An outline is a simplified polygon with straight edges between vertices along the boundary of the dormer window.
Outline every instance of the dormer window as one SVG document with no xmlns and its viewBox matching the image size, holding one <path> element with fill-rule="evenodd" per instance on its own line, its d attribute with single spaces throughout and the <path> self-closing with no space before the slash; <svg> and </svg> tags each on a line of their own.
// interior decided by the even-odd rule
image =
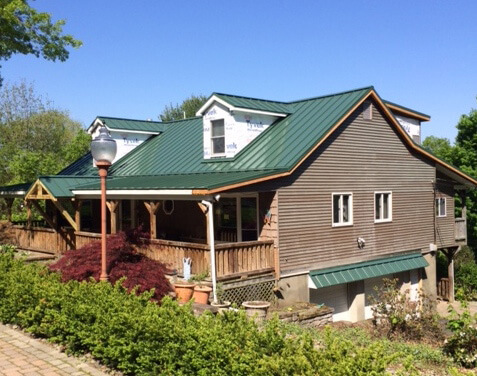
<svg viewBox="0 0 477 376">
<path fill-rule="evenodd" d="M 211 121 L 211 139 L 212 155 L 223 155 L 225 152 L 225 138 L 224 119 L 215 120 Z"/>
</svg>

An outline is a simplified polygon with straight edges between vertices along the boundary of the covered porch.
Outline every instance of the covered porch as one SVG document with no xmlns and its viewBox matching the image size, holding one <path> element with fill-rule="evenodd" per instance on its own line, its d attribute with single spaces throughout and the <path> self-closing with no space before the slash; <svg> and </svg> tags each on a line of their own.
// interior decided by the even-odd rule
<svg viewBox="0 0 477 376">
<path fill-rule="evenodd" d="M 108 235 L 142 226 L 142 230 L 150 233 L 151 243 L 140 251 L 151 258 L 165 263 L 179 275 L 183 275 L 183 258 L 191 258 L 191 274 L 211 273 L 211 249 L 215 249 L 215 271 L 218 280 L 225 280 L 278 273 L 278 259 L 276 250 L 277 226 L 276 216 L 277 212 L 275 192 L 225 194 L 213 197 L 172 192 L 158 192 L 141 195 L 134 192 L 108 190 L 107 213 Z M 68 198 L 54 188 L 60 180 L 64 186 L 69 179 L 40 178 L 24 195 L 28 220 L 12 225 L 12 234 L 20 248 L 59 255 L 69 249 L 77 249 L 90 242 L 100 240 L 100 201 L 96 191 L 73 191 L 69 189 Z M 41 214 L 43 221 L 33 220 L 31 213 L 33 207 Z M 208 215 L 213 215 L 213 238 L 211 240 Z M 212 211 L 203 203 L 204 199 L 212 203 Z"/>
</svg>

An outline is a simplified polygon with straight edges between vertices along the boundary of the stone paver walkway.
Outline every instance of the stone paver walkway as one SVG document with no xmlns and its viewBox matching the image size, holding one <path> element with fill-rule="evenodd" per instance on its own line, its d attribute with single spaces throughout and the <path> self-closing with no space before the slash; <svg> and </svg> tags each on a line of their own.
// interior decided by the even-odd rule
<svg viewBox="0 0 477 376">
<path fill-rule="evenodd" d="M 104 376 L 108 375 L 93 364 L 74 357 L 70 357 L 58 350 L 52 345 L 33 338 L 26 334 L 4 325 L 0 324 L 0 375 L 9 376 L 62 376 L 66 375 L 81 376 Z"/>
</svg>

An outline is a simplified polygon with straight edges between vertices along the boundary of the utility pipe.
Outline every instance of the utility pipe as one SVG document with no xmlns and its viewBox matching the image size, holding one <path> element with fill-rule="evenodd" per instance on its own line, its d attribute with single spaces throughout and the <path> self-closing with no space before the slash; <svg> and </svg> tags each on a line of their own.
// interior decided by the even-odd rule
<svg viewBox="0 0 477 376">
<path fill-rule="evenodd" d="M 207 207 L 207 213 L 208 227 L 210 243 L 210 249 L 211 269 L 211 273 L 213 293 L 213 302 L 215 303 L 217 302 L 216 285 L 217 284 L 216 279 L 216 271 L 215 248 L 214 228 L 213 209 L 213 203 L 205 200 L 200 201 Z"/>
</svg>

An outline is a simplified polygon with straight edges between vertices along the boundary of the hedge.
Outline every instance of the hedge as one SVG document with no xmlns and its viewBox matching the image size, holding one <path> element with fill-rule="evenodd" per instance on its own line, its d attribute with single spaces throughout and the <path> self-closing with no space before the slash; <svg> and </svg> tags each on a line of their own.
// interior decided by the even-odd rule
<svg viewBox="0 0 477 376">
<path fill-rule="evenodd" d="M 383 375 L 393 358 L 400 355 L 388 356 L 380 343 L 372 343 L 363 348 L 354 346 L 351 342 L 336 338 L 328 331 L 321 342 L 317 342 L 304 332 L 291 332 L 277 320 L 271 320 L 259 327 L 241 311 L 214 316 L 208 312 L 196 318 L 192 312 L 190 304 L 181 306 L 166 296 L 160 305 L 149 300 L 154 292 L 147 292 L 138 296 L 127 292 L 120 281 L 113 286 L 104 282 L 86 282 L 70 281 L 62 284 L 60 276 L 39 265 L 25 263 L 14 259 L 11 252 L 0 254 L 0 321 L 18 326 L 38 337 L 42 337 L 64 346 L 67 352 L 75 354 L 89 353 L 102 363 L 127 375 L 352 375 Z"/>
</svg>

